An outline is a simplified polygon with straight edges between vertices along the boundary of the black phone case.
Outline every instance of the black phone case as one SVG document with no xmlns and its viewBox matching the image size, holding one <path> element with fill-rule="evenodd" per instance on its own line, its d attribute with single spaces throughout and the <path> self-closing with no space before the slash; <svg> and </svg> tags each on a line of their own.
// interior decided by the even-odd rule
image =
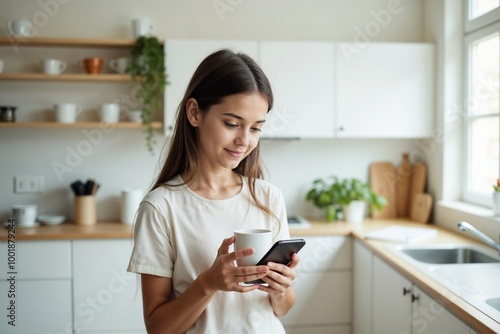
<svg viewBox="0 0 500 334">
<path fill-rule="evenodd" d="M 276 242 L 257 264 L 258 265 L 265 265 L 269 262 L 273 262 L 282 264 L 287 265 L 291 262 L 291 257 L 294 253 L 298 253 L 303 247 L 306 243 L 304 239 L 289 239 L 287 240 L 280 240 Z M 262 279 L 254 280 L 253 281 L 245 282 L 247 284 L 261 284 L 265 283 Z"/>
</svg>

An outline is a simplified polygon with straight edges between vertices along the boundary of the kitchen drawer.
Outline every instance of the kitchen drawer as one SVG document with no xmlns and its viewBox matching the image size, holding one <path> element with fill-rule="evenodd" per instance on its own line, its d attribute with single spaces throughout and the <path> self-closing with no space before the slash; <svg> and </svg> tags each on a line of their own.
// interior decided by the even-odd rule
<svg viewBox="0 0 500 334">
<path fill-rule="evenodd" d="M 351 239 L 344 236 L 308 236 L 304 237 L 298 237 L 306 239 L 306 246 L 299 252 L 300 261 L 297 270 L 298 273 L 321 272 L 336 270 L 343 270 L 351 268 Z"/>
<path fill-rule="evenodd" d="M 14 263 L 15 267 L 13 271 L 17 272 L 17 279 L 52 279 L 71 278 L 71 241 L 19 241 L 15 242 L 15 248 Z M 1 260 L 7 261 L 6 257 L 9 255 L 7 242 L 1 242 L 1 253 L 7 255 Z M 0 271 L 0 278 L 6 278 L 7 270 Z M 7 263 L 5 263 L 4 268 L 7 268 Z"/>
</svg>

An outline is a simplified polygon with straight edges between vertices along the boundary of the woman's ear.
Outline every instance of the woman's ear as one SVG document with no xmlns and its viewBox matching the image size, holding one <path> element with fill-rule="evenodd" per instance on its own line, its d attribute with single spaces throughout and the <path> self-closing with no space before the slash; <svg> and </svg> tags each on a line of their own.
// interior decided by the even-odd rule
<svg viewBox="0 0 500 334">
<path fill-rule="evenodd" d="M 186 105 L 186 113 L 188 120 L 193 127 L 198 127 L 199 125 L 199 120 L 201 116 L 201 113 L 198 107 L 197 101 L 193 98 L 191 98 L 187 100 Z"/>
</svg>

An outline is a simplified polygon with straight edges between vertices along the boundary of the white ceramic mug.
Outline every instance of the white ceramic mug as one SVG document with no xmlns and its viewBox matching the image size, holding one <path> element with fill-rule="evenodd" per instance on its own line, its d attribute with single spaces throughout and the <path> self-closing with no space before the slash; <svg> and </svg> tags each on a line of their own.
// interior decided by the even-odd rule
<svg viewBox="0 0 500 334">
<path fill-rule="evenodd" d="M 135 189 L 125 188 L 121 194 L 121 222 L 128 225 L 132 225 L 134 221 L 135 216 L 143 197 L 143 193 L 142 189 Z"/>
<path fill-rule="evenodd" d="M 150 21 L 146 19 L 137 19 L 133 20 L 133 30 L 135 38 L 137 38 L 141 36 L 148 36 L 152 34 L 152 31 L 153 27 Z"/>
<path fill-rule="evenodd" d="M 0 61 L 0 73 L 3 73 L 4 62 L 1 58 Z"/>
<path fill-rule="evenodd" d="M 54 105 L 55 111 L 55 118 L 57 122 L 62 123 L 75 123 L 76 121 L 77 114 L 81 111 L 81 107 L 73 103 L 59 103 Z"/>
<path fill-rule="evenodd" d="M 7 30 L 9 34 L 13 36 L 24 37 L 28 37 L 32 35 L 32 26 L 31 22 L 25 19 L 20 19 L 22 20 L 14 20 L 8 21 L 7 26 Z"/>
<path fill-rule="evenodd" d="M 246 257 L 241 258 L 236 261 L 238 266 L 252 266 L 257 264 L 260 259 L 264 256 L 271 247 L 273 238 L 271 230 L 265 229 L 243 229 L 234 231 L 235 240 L 234 247 L 235 251 L 240 249 L 253 248 L 255 252 L 251 255 Z"/>
<path fill-rule="evenodd" d="M 138 123 L 142 123 L 142 111 L 140 110 L 132 110 L 127 113 L 128 118 L 131 122 Z"/>
<path fill-rule="evenodd" d="M 63 73 L 66 68 L 66 63 L 60 60 L 54 59 L 45 59 L 41 61 L 41 66 L 43 73 L 51 75 L 57 75 Z"/>
<path fill-rule="evenodd" d="M 100 105 L 99 110 L 99 118 L 101 122 L 108 123 L 114 123 L 119 122 L 120 110 L 119 104 L 115 103 L 105 103 Z"/>
<path fill-rule="evenodd" d="M 109 62 L 109 65 L 111 69 L 120 74 L 125 74 L 126 72 L 127 67 L 129 66 L 131 62 L 130 58 L 121 57 L 123 58 L 114 59 Z"/>
<path fill-rule="evenodd" d="M 17 226 L 22 227 L 28 227 L 36 225 L 37 209 L 37 205 L 14 205 L 12 208 L 13 215 Z"/>
</svg>

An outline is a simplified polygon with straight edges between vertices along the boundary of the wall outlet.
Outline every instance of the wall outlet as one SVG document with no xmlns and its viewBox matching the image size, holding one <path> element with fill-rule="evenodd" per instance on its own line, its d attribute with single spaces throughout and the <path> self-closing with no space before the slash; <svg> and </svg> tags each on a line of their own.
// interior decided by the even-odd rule
<svg viewBox="0 0 500 334">
<path fill-rule="evenodd" d="M 42 192 L 43 188 L 43 176 L 16 176 L 14 179 L 14 193 L 37 193 Z"/>
</svg>

